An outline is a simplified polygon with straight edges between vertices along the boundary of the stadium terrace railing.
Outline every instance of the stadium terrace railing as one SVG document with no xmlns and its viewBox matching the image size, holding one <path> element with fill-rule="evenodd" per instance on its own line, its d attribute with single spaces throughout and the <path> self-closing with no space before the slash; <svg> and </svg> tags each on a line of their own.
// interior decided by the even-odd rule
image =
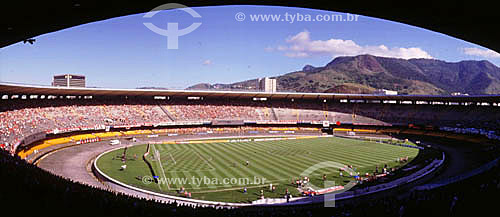
<svg viewBox="0 0 500 217">
<path fill-rule="evenodd" d="M 436 159 L 426 166 L 418 171 L 408 176 L 386 183 L 361 189 L 354 191 L 347 191 L 340 194 L 336 195 L 336 199 L 347 199 L 364 195 L 372 194 L 378 192 L 387 190 L 409 183 L 413 182 L 423 177 L 428 175 L 436 170 L 442 166 L 445 160 L 445 153 L 442 154 L 442 159 Z"/>
<path fill-rule="evenodd" d="M 489 170 L 498 164 L 500 160 L 500 157 L 499 157 L 473 170 L 466 173 L 436 182 L 437 183 L 432 183 L 420 186 L 417 187 L 416 190 L 430 190 L 444 186 L 455 183 L 480 174 L 485 172 Z"/>
</svg>

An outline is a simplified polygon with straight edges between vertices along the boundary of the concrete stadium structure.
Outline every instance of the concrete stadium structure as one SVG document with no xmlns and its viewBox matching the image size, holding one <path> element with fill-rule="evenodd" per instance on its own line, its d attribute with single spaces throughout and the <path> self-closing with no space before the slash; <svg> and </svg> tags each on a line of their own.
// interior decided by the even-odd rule
<svg viewBox="0 0 500 217">
<path fill-rule="evenodd" d="M 200 203 L 204 205 L 231 206 L 241 206 L 241 204 L 228 204 L 194 201 L 151 194 L 131 189 L 102 177 L 92 166 L 93 160 L 101 153 L 116 148 L 109 146 L 109 139 L 121 139 L 124 145 L 135 144 L 129 140 L 132 136 L 142 142 L 155 141 L 147 135 L 159 135 L 159 139 L 170 140 L 211 137 L 197 132 L 222 131 L 216 136 L 261 136 L 278 135 L 271 129 L 280 127 L 286 129 L 293 128 L 296 135 L 318 135 L 346 131 L 362 133 L 368 132 L 370 136 L 409 134 L 416 135 L 414 140 L 424 140 L 429 136 L 459 140 L 464 144 L 490 142 L 484 135 L 463 136 L 450 132 L 441 131 L 441 127 L 456 127 L 465 128 L 472 127 L 493 129 L 498 126 L 500 96 L 390 96 L 351 94 L 276 93 L 215 91 L 153 90 L 82 88 L 68 88 L 0 83 L 0 93 L 3 105 L 1 112 L 11 118 L 16 116 L 18 111 L 25 115 L 19 120 L 11 119 L 21 126 L 16 130 L 24 136 L 13 142 L 13 137 L 2 136 L 3 141 L 9 141 L 9 150 L 55 174 L 97 187 L 144 198 L 151 198 L 167 202 L 180 201 L 185 204 Z M 426 143 L 445 151 L 447 165 L 457 165 L 436 173 L 438 167 L 434 168 L 428 178 L 413 183 L 412 188 L 419 184 L 448 179 L 468 172 L 485 162 L 479 161 L 480 157 L 476 147 L 463 145 L 452 148 L 429 138 Z M 39 114 L 45 121 L 33 127 L 32 120 L 40 119 Z M 476 157 L 464 156 L 470 151 L 478 153 Z M 108 137 L 102 135 L 113 132 L 118 133 Z M 138 132 L 134 134 L 127 134 L 128 130 Z M 254 98 L 266 98 L 255 102 Z M 89 109 L 90 113 L 78 113 Z M 172 133 L 178 131 L 191 133 Z M 82 134 L 89 136 L 81 139 Z M 250 133 L 258 130 L 258 134 Z"/>
</svg>

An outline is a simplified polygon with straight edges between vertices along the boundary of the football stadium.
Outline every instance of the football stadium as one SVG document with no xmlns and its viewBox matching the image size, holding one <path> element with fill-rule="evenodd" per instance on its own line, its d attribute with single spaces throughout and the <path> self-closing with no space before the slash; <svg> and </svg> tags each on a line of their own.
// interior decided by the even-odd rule
<svg viewBox="0 0 500 217">
<path fill-rule="evenodd" d="M 485 127 L 495 125 L 499 114 L 496 110 L 497 96 L 389 96 L 330 94 L 240 92 L 226 91 L 188 91 L 74 88 L 63 88 L 2 83 L 0 87 L 9 102 L 2 113 L 2 136 L 2 148 L 26 162 L 48 171 L 52 175 L 122 195 L 170 203 L 207 207 L 300 206 L 325 203 L 325 195 L 335 194 L 337 203 L 350 201 L 355 198 L 376 197 L 382 192 L 403 191 L 409 188 L 423 192 L 465 179 L 471 174 L 485 170 L 496 162 L 495 133 L 491 131 L 486 135 L 455 126 Z"/>
<path fill-rule="evenodd" d="M 306 91 L 202 90 L 197 89 L 119 88 L 85 87 L 84 76 L 74 75 L 80 83 L 70 87 L 69 77 L 56 75 L 52 86 L 0 81 L 0 174 L 2 178 L 0 196 L 4 210 L 15 212 L 15 216 L 36 215 L 63 216 L 325 216 L 449 216 L 487 213 L 495 207 L 500 187 L 499 147 L 500 133 L 500 94 L 381 94 L 311 92 Z M 65 87 L 54 85 L 58 77 L 69 82 Z"/>
</svg>

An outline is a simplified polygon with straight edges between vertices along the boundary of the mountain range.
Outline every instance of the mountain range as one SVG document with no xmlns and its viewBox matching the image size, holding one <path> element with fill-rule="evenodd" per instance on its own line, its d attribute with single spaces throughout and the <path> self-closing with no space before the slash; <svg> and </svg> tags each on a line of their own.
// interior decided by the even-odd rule
<svg viewBox="0 0 500 217">
<path fill-rule="evenodd" d="M 377 89 L 395 90 L 400 94 L 426 94 L 430 95 L 447 94 L 458 92 L 474 95 L 483 94 L 500 94 L 500 68 L 485 60 L 479 61 L 469 60 L 457 62 L 450 62 L 434 59 L 405 59 L 382 57 L 370 55 L 336 57 L 325 66 L 317 67 L 309 65 L 304 66 L 301 70 L 277 76 L 277 91 L 302 92 L 358 93 L 372 93 Z M 227 84 L 199 84 L 189 87 L 188 89 L 257 90 L 257 79 Z"/>
</svg>

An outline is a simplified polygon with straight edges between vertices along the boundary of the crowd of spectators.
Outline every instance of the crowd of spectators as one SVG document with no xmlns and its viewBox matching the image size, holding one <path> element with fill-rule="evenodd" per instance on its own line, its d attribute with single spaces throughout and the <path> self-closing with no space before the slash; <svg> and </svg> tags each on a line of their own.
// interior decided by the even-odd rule
<svg viewBox="0 0 500 217">
<path fill-rule="evenodd" d="M 250 120 L 265 120 L 270 119 L 270 116 L 264 112 L 264 107 L 258 105 L 258 104 L 235 102 L 229 104 L 213 102 L 214 103 L 186 102 L 187 103 L 179 104 L 165 105 L 163 106 L 168 107 L 167 111 L 171 111 L 173 117 L 177 120 L 212 120 L 219 119 Z"/>
<path fill-rule="evenodd" d="M 451 127 L 464 126 L 473 128 L 495 130 L 499 128 L 500 124 L 500 116 L 499 107 L 470 105 L 469 106 L 451 105 L 416 105 L 394 104 L 362 104 L 364 103 L 354 104 L 341 103 L 336 106 L 329 107 L 330 111 L 335 111 L 347 113 L 353 113 L 358 116 L 362 116 L 393 124 L 404 125 L 413 124 L 418 125 L 446 126 Z"/>
<path fill-rule="evenodd" d="M 230 209 L 208 206 L 181 206 L 174 202 L 167 203 L 146 199 L 140 199 L 73 182 L 65 178 L 54 175 L 0 149 L 0 176 L 4 177 L 0 191 L 0 199 L 4 211 L 16 216 L 160 216 L 265 216 L 370 216 L 451 216 L 490 215 L 496 212 L 497 197 L 500 192 L 500 171 L 499 164 L 484 173 L 465 180 L 442 187 L 430 190 L 401 190 L 375 196 L 366 197 L 337 203 L 335 208 L 325 208 L 323 203 L 291 206 L 253 207 Z"/>
<path fill-rule="evenodd" d="M 49 130 L 82 127 L 94 127 L 98 125 L 132 125 L 143 124 L 153 122 L 160 122 L 166 119 L 166 116 L 158 106 L 154 105 L 66 105 L 68 106 L 47 107 L 25 108 L 0 112 L 0 144 L 15 144 L 25 137 L 35 133 Z"/>
<path fill-rule="evenodd" d="M 500 140 L 500 136 L 493 130 L 489 130 L 472 128 L 468 128 L 452 127 L 441 127 L 440 130 L 458 133 L 463 134 L 476 134 L 483 135 L 490 139 L 499 140 Z"/>
<path fill-rule="evenodd" d="M 4 146 L 18 143 L 27 136 L 39 132 L 56 129 L 99 126 L 108 125 L 136 125 L 176 121 L 246 120 L 253 121 L 265 120 L 276 121 L 325 121 L 346 123 L 375 125 L 384 124 L 408 125 L 412 124 L 454 127 L 470 127 L 480 130 L 484 128 L 494 132 L 487 135 L 493 135 L 500 127 L 500 112 L 495 111 L 499 108 L 488 106 L 460 106 L 426 105 L 374 104 L 355 103 L 291 102 L 278 101 L 274 102 L 236 101 L 205 101 L 201 100 L 187 101 L 171 101 L 137 100 L 120 101 L 114 100 L 22 100 L 0 107 L 0 145 Z"/>
<path fill-rule="evenodd" d="M 318 128 L 304 127 L 260 127 L 246 126 L 224 127 L 207 127 L 197 126 L 199 127 L 179 128 L 152 129 L 152 132 L 156 134 L 175 134 L 184 135 L 207 134 L 215 133 L 219 134 L 224 133 L 230 134 L 251 133 L 261 133 L 281 131 L 296 132 L 294 131 L 307 132 L 319 132 Z"/>
</svg>

